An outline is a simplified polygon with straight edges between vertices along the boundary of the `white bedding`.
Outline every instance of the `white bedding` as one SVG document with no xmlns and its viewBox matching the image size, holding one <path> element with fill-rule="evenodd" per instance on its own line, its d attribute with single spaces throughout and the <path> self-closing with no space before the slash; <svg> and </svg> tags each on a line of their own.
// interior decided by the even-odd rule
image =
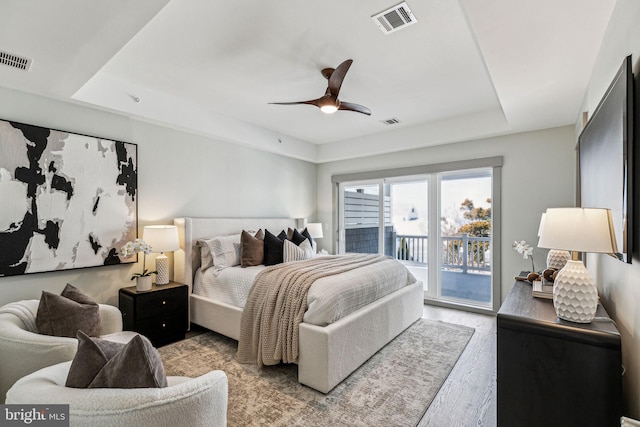
<svg viewBox="0 0 640 427">
<path fill-rule="evenodd" d="M 310 288 L 307 300 L 308 309 L 304 316 L 304 322 L 320 326 L 328 325 L 374 301 L 416 281 L 404 266 L 394 259 L 388 260 L 341 274 L 343 280 L 339 280 L 334 276 L 325 277 L 315 282 Z M 219 269 L 213 267 L 196 273 L 193 289 L 192 293 L 242 308 L 245 306 L 250 289 L 257 274 L 266 267 L 260 266 L 242 268 L 238 266 Z"/>
</svg>

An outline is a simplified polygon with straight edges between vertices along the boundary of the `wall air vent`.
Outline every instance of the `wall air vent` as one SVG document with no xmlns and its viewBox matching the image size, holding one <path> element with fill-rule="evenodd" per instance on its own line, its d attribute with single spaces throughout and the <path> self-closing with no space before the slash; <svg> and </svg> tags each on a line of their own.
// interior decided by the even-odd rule
<svg viewBox="0 0 640 427">
<path fill-rule="evenodd" d="M 406 2 L 403 2 L 391 8 L 377 14 L 371 17 L 372 19 L 384 34 L 389 34 L 418 22 Z"/>
<path fill-rule="evenodd" d="M 11 67 L 26 71 L 29 71 L 32 61 L 31 59 L 12 54 L 5 51 L 0 50 L 0 63 Z"/>
<path fill-rule="evenodd" d="M 400 123 L 400 120 L 396 118 L 388 118 L 390 119 L 382 120 L 381 121 L 382 123 L 386 125 L 392 125 Z"/>
</svg>

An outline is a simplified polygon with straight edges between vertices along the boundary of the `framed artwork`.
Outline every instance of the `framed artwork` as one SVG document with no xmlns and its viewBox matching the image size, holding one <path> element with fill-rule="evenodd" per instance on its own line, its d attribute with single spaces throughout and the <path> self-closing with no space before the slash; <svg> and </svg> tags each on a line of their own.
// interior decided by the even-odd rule
<svg viewBox="0 0 640 427">
<path fill-rule="evenodd" d="M 14 122 L 0 120 L 0 276 L 10 276 L 49 271 L 54 271 L 135 262 L 137 257 L 122 259 L 118 254 L 123 245 L 137 237 L 137 145 Z"/>
</svg>

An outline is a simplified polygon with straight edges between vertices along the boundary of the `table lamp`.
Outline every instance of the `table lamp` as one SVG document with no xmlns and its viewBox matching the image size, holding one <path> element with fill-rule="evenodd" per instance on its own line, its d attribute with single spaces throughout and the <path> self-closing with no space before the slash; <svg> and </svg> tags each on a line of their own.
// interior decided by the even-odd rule
<svg viewBox="0 0 640 427">
<path fill-rule="evenodd" d="M 169 284 L 169 266 L 168 259 L 163 252 L 171 252 L 179 249 L 178 230 L 176 226 L 168 225 L 155 225 L 151 226 L 145 226 L 143 230 L 143 239 L 151 248 L 152 252 L 161 254 L 155 258 L 156 268 L 156 285 Z"/>
<path fill-rule="evenodd" d="M 610 210 L 595 208 L 549 208 L 546 212 L 544 222 L 541 228 L 538 246 L 544 248 L 572 251 L 572 257 L 558 273 L 554 283 L 553 301 L 557 316 L 561 319 L 578 323 L 589 323 L 593 320 L 597 308 L 598 298 L 596 283 L 578 256 L 578 252 L 603 253 L 612 254 L 617 253 L 617 247 Z"/>
<path fill-rule="evenodd" d="M 309 234 L 313 239 L 316 239 L 323 238 L 323 236 L 322 223 L 308 223 L 306 227 Z"/>
</svg>

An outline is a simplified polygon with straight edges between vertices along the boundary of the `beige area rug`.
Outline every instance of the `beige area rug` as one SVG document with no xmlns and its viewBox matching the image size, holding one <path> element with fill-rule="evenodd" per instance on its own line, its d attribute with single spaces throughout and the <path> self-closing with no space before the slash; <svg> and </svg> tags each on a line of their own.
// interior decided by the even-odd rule
<svg viewBox="0 0 640 427">
<path fill-rule="evenodd" d="M 421 319 L 397 337 L 329 393 L 325 395 L 297 382 L 297 365 L 279 365 L 260 369 L 255 365 L 238 363 L 235 359 L 237 342 L 211 331 L 159 349 L 167 375 L 198 376 L 211 370 L 220 369 L 226 372 L 229 384 L 228 423 L 230 427 L 243 426 L 416 426 L 460 356 L 474 332 L 472 328 L 435 321 Z"/>
</svg>

